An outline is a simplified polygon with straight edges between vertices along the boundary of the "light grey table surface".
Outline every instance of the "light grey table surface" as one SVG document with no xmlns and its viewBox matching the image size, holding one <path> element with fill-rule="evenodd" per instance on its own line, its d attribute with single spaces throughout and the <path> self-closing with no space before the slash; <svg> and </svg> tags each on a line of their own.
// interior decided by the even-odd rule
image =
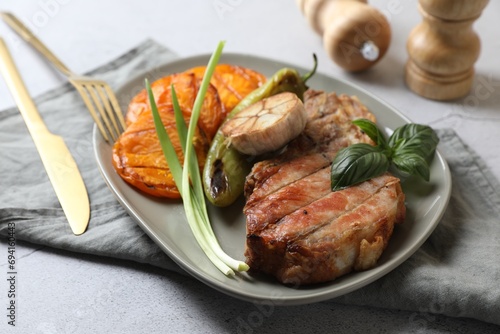
<svg viewBox="0 0 500 334">
<path fill-rule="evenodd" d="M 84 73 L 115 58 L 149 37 L 183 56 L 212 52 L 218 41 L 227 40 L 225 51 L 271 57 L 304 67 L 310 67 L 312 51 L 318 55 L 320 72 L 350 81 L 370 91 L 398 109 L 414 122 L 428 124 L 437 128 L 453 128 L 469 146 L 483 158 L 494 174 L 500 179 L 500 158 L 497 137 L 500 127 L 500 40 L 498 36 L 500 3 L 492 0 L 474 26 L 482 41 L 482 53 L 475 66 L 477 72 L 475 85 L 466 98 L 453 102 L 437 102 L 424 99 L 409 91 L 403 81 L 404 67 L 407 57 L 405 46 L 409 31 L 422 20 L 415 1 L 369 1 L 372 5 L 384 11 L 389 18 L 393 33 L 390 49 L 382 61 L 370 71 L 354 75 L 345 72 L 329 60 L 322 47 L 320 39 L 308 26 L 293 0 L 267 1 L 218 0 L 200 1 L 120 1 L 46 0 L 28 1 L 2 0 L 0 10 L 16 13 L 75 72 Z M 5 319 L 0 320 L 0 333 L 256 333 L 271 332 L 275 333 L 364 332 L 368 327 L 374 332 L 495 332 L 494 327 L 473 320 L 444 317 L 426 313 L 433 310 L 423 305 L 419 312 L 408 312 L 325 303 L 268 310 L 226 296 L 193 279 L 145 265 L 72 253 L 19 242 L 17 248 L 19 273 L 18 290 L 18 326 L 14 329 L 8 326 Z M 66 81 L 27 45 L 18 39 L 4 23 L 0 22 L 0 34 L 9 45 L 31 94 L 35 96 L 61 85 Z M 0 111 L 14 105 L 4 83 L 0 79 Z M 4 309 L 6 282 L 2 277 L 0 287 L 0 309 Z M 6 250 L 0 253 L 0 268 L 6 268 Z"/>
</svg>

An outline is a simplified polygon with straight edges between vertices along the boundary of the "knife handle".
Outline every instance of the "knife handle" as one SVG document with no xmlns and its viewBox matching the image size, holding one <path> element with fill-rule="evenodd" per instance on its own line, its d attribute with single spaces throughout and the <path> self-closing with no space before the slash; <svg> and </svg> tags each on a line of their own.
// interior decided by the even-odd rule
<svg viewBox="0 0 500 334">
<path fill-rule="evenodd" d="M 4 21 L 26 41 L 30 44 L 59 70 L 67 76 L 70 76 L 72 73 L 64 63 L 58 58 L 36 37 L 16 16 L 11 13 L 5 12 L 0 12 L 0 15 Z"/>
<path fill-rule="evenodd" d="M 0 40 L 0 72 L 3 76 L 23 117 L 32 136 L 35 135 L 41 131 L 48 131 L 35 106 L 24 84 L 17 68 L 5 43 L 1 37 Z"/>
</svg>

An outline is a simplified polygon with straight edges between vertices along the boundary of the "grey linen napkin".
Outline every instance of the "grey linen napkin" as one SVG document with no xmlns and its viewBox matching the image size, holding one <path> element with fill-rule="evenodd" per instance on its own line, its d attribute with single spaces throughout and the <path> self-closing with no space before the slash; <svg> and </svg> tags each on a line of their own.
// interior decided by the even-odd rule
<svg viewBox="0 0 500 334">
<path fill-rule="evenodd" d="M 437 131 L 441 140 L 439 148 L 449 163 L 453 179 L 453 191 L 449 206 L 441 222 L 426 243 L 408 260 L 389 274 L 364 288 L 335 299 L 335 302 L 413 311 L 415 316 L 410 321 L 419 322 L 426 321 L 426 313 L 436 313 L 459 317 L 468 317 L 500 325 L 500 218 L 499 182 L 488 171 L 481 159 L 465 145 L 451 128 Z M 17 108 L 0 112 L 0 234 L 4 243 L 8 222 L 16 222 L 16 239 L 67 250 L 136 261 L 150 264 L 174 271 L 183 272 L 136 224 L 121 207 L 107 188 L 98 170 L 94 159 L 91 138 L 93 123 L 77 92 L 68 84 L 38 97 L 35 101 L 50 130 L 64 138 L 77 161 L 88 189 L 91 203 L 91 219 L 87 232 L 80 236 L 73 236 Z M 120 58 L 89 73 L 107 81 L 115 88 L 127 79 L 176 57 L 173 53 L 151 41 L 146 41 Z"/>
</svg>

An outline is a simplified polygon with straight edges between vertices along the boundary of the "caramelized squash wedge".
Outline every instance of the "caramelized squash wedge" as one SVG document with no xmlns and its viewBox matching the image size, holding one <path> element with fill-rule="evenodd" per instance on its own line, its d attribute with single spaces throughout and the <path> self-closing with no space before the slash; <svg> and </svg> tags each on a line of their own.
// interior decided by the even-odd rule
<svg viewBox="0 0 500 334">
<path fill-rule="evenodd" d="M 175 198 L 181 198 L 164 157 L 156 133 L 146 91 L 143 90 L 131 100 L 126 116 L 127 128 L 115 143 L 113 147 L 113 166 L 122 179 L 133 186 L 150 195 L 158 197 Z M 203 168 L 210 143 L 228 113 L 249 93 L 264 83 L 266 79 L 263 75 L 250 69 L 225 64 L 217 66 L 203 104 L 194 141 L 195 148 L 201 171 Z M 206 68 L 201 66 L 183 72 L 170 75 L 155 81 L 151 85 L 162 120 L 176 150 L 180 161 L 183 161 L 182 149 L 177 134 L 171 96 L 171 84 L 175 88 L 181 109 L 187 125 L 190 118 L 192 108 Z"/>
</svg>

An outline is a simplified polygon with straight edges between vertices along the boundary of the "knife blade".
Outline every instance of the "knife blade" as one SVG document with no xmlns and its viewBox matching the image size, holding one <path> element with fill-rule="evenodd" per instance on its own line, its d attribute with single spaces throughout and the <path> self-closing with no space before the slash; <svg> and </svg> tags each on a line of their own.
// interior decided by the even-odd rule
<svg viewBox="0 0 500 334">
<path fill-rule="evenodd" d="M 39 113 L 24 84 L 5 42 L 0 37 L 0 72 L 3 76 L 12 95 L 20 111 L 37 149 L 50 181 L 71 228 L 73 233 L 77 235 L 84 233 L 88 225 L 90 214 L 89 200 L 86 188 L 76 163 L 63 139 L 49 131 Z"/>
</svg>

